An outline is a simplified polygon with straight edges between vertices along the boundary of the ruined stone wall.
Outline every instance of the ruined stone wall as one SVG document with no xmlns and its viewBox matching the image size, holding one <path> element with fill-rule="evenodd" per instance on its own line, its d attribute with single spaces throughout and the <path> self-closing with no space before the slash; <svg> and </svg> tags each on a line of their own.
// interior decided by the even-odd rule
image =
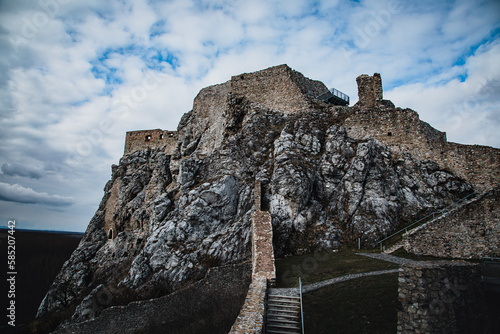
<svg viewBox="0 0 500 334">
<path fill-rule="evenodd" d="M 434 152 L 434 158 L 436 161 L 479 188 L 489 188 L 497 186 L 500 182 L 500 149 L 487 146 L 475 145 L 466 145 L 449 142 L 444 147 L 441 160 L 439 159 L 438 152 Z"/>
<path fill-rule="evenodd" d="M 488 192 L 478 199 L 437 219 L 437 220 L 419 228 L 416 232 L 405 234 L 403 240 L 404 247 L 408 252 L 421 255 L 430 255 L 438 257 L 465 258 L 500 257 L 500 187 Z"/>
<path fill-rule="evenodd" d="M 439 262 L 413 262 L 402 266 L 399 273 L 398 299 L 401 305 L 398 315 L 397 332 L 402 334 L 417 333 L 485 333 L 486 315 L 484 294 L 480 279 L 481 272 L 480 265 L 461 262 L 451 262 L 441 261 Z"/>
<path fill-rule="evenodd" d="M 396 160 L 405 152 L 409 152 L 416 157 L 422 160 L 431 160 L 437 163 L 442 169 L 447 169 L 469 182 L 477 189 L 496 186 L 500 181 L 500 149 L 477 145 L 465 145 L 447 142 L 446 133 L 436 130 L 427 123 L 420 120 L 418 114 L 411 109 L 391 108 L 382 109 L 372 108 L 353 108 L 345 120 L 344 125 L 349 136 L 354 139 L 361 140 L 371 137 L 376 139 L 389 146 Z"/>
<path fill-rule="evenodd" d="M 228 109 L 228 99 L 231 89 L 231 81 L 228 82 L 203 88 L 194 99 L 192 111 L 187 114 L 189 116 L 184 120 L 184 116 L 178 128 L 181 145 L 181 152 L 183 156 L 189 155 L 196 149 L 198 153 L 205 154 L 209 154 L 223 142 L 225 130 L 225 116 Z"/>
<path fill-rule="evenodd" d="M 372 137 L 391 147 L 395 159 L 399 159 L 398 155 L 408 152 L 422 160 L 431 160 L 439 164 L 441 168 L 447 169 L 469 182 L 477 189 L 493 187 L 500 183 L 500 149 L 485 146 L 473 145 L 465 145 L 447 142 L 445 133 L 435 129 L 425 122 L 421 121 L 417 113 L 410 109 L 395 108 L 390 101 L 383 100 L 382 82 L 379 74 L 375 73 L 373 76 L 361 75 L 357 78 L 359 100 L 355 107 L 349 110 L 349 114 L 345 120 L 344 125 L 350 137 L 360 140 Z"/>
<path fill-rule="evenodd" d="M 434 156 L 434 150 L 440 150 L 446 142 L 446 134 L 435 129 L 426 123 L 420 120 L 417 113 L 410 109 L 406 109 L 394 108 L 396 109 L 380 111 L 375 109 L 353 109 L 350 115 L 345 120 L 344 125 L 349 137 L 359 140 L 371 138 L 375 138 L 391 147 L 395 153 L 408 151 L 423 159 L 428 159 Z"/>
<path fill-rule="evenodd" d="M 286 65 L 279 65 L 281 66 L 272 67 L 261 71 L 233 76 L 231 80 L 231 90 L 234 94 L 243 95 L 253 102 L 259 103 L 270 109 L 288 113 L 306 110 L 310 107 L 307 96 L 315 97 L 328 90 L 328 89 L 323 83 L 306 78 L 301 74 L 293 70 Z"/>
<path fill-rule="evenodd" d="M 309 96 L 316 97 L 326 92 L 329 89 L 320 81 L 316 80 L 312 80 L 306 77 L 299 72 L 294 70 L 290 70 L 290 77 L 292 81 L 296 84 L 303 94 Z"/>
<path fill-rule="evenodd" d="M 115 238 L 118 232 L 116 226 L 114 218 L 115 210 L 118 204 L 118 199 L 119 191 L 121 184 L 121 179 L 117 179 L 114 183 L 110 191 L 110 195 L 106 202 L 104 220 L 104 230 L 109 240 L 111 240 Z"/>
<path fill-rule="evenodd" d="M 130 131 L 126 133 L 125 147 L 124 154 L 128 154 L 139 149 L 146 148 L 146 147 L 153 148 L 157 148 L 166 145 L 165 152 L 171 155 L 177 144 L 178 139 L 177 132 L 173 131 L 168 131 L 159 129 L 155 129 L 151 130 Z"/>
<path fill-rule="evenodd" d="M 264 324 L 265 312 L 265 300 L 267 293 L 268 284 L 276 281 L 276 273 L 274 252 L 273 245 L 273 235 L 270 212 L 261 211 L 262 198 L 261 197 L 261 183 L 256 181 L 254 192 L 254 213 L 252 217 L 252 279 L 245 302 L 230 332 L 232 334 L 247 334 L 262 333 Z"/>
</svg>

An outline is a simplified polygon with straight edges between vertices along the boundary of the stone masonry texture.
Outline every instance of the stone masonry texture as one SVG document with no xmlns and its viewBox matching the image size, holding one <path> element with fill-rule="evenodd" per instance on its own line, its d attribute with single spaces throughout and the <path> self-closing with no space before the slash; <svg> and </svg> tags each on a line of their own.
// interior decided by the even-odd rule
<svg viewBox="0 0 500 334">
<path fill-rule="evenodd" d="M 399 288 L 398 288 L 400 307 L 398 318 L 397 332 L 402 334 L 425 333 L 485 333 L 487 320 L 485 307 L 484 294 L 480 279 L 480 265 L 460 262 L 437 261 L 439 262 L 413 262 L 402 266 L 399 275 Z"/>
<path fill-rule="evenodd" d="M 153 148 L 165 146 L 165 154 L 172 154 L 174 147 L 176 147 L 178 138 L 176 131 L 167 131 L 159 129 L 154 130 L 149 130 L 131 131 L 126 133 L 125 147 L 124 154 L 130 153 L 138 149 L 141 149 L 146 147 Z"/>
</svg>

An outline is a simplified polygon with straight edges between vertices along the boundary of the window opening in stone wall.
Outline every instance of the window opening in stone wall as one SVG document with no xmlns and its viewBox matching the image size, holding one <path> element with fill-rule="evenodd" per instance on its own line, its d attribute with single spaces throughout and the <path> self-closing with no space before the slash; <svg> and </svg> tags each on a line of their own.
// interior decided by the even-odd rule
<svg viewBox="0 0 500 334">
<path fill-rule="evenodd" d="M 151 135 L 147 135 L 145 139 L 145 141 L 150 141 L 151 139 Z"/>
<path fill-rule="evenodd" d="M 113 231 L 111 228 L 108 232 L 108 239 L 111 240 L 113 239 Z"/>
<path fill-rule="evenodd" d="M 263 211 L 269 211 L 270 209 L 270 201 L 268 195 L 268 191 L 269 185 L 266 183 L 262 183 L 261 186 L 261 203 L 260 203 L 262 212 Z"/>
<path fill-rule="evenodd" d="M 388 132 L 388 134 L 387 134 L 389 137 L 392 136 L 392 132 Z"/>
<path fill-rule="evenodd" d="M 160 134 L 159 138 L 162 139 L 163 139 L 163 134 Z"/>
</svg>

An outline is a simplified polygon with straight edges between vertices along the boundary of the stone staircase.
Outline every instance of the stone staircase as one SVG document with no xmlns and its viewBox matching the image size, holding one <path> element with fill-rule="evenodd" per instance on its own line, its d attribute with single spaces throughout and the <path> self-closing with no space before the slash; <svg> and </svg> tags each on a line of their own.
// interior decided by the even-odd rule
<svg viewBox="0 0 500 334">
<path fill-rule="evenodd" d="M 394 252 L 403 247 L 403 242 L 401 241 L 392 246 L 387 249 L 384 250 L 383 253 L 388 254 L 390 254 Z"/>
<path fill-rule="evenodd" d="M 301 333 L 300 297 L 296 296 L 289 296 L 274 294 L 269 294 L 267 299 L 266 320 L 266 333 L 279 333 L 284 334 L 297 333 Z"/>
</svg>

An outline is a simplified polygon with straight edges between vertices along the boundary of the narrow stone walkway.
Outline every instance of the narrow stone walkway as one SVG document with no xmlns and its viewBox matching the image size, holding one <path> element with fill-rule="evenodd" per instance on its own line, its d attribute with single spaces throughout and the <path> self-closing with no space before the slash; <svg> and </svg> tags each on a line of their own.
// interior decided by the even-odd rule
<svg viewBox="0 0 500 334">
<path fill-rule="evenodd" d="M 303 293 L 310 292 L 324 287 L 330 285 L 346 281 L 363 277 L 373 276 L 385 274 L 397 273 L 400 269 L 389 269 L 391 270 L 386 270 L 370 272 L 354 274 L 347 275 L 334 278 L 315 283 L 309 284 L 303 286 Z M 285 296 L 299 296 L 299 288 L 270 288 L 270 293 L 277 294 Z"/>
<path fill-rule="evenodd" d="M 403 258 L 388 254 L 382 253 L 355 253 L 358 255 L 364 256 L 393 263 L 400 265 L 406 264 L 409 263 L 414 262 L 414 260 Z"/>
<path fill-rule="evenodd" d="M 394 273 L 398 273 L 399 269 L 391 269 L 387 270 L 368 272 L 364 273 L 352 274 L 334 278 L 311 284 L 303 286 L 303 293 L 305 293 L 313 291 L 329 285 L 363 277 L 371 276 Z M 381 253 L 357 253 L 357 255 L 370 257 L 376 259 L 401 265 L 413 262 L 416 262 L 413 260 L 399 257 L 392 255 Z M 282 295 L 283 296 L 299 296 L 299 288 L 273 288 L 269 289 L 269 293 Z"/>
</svg>

